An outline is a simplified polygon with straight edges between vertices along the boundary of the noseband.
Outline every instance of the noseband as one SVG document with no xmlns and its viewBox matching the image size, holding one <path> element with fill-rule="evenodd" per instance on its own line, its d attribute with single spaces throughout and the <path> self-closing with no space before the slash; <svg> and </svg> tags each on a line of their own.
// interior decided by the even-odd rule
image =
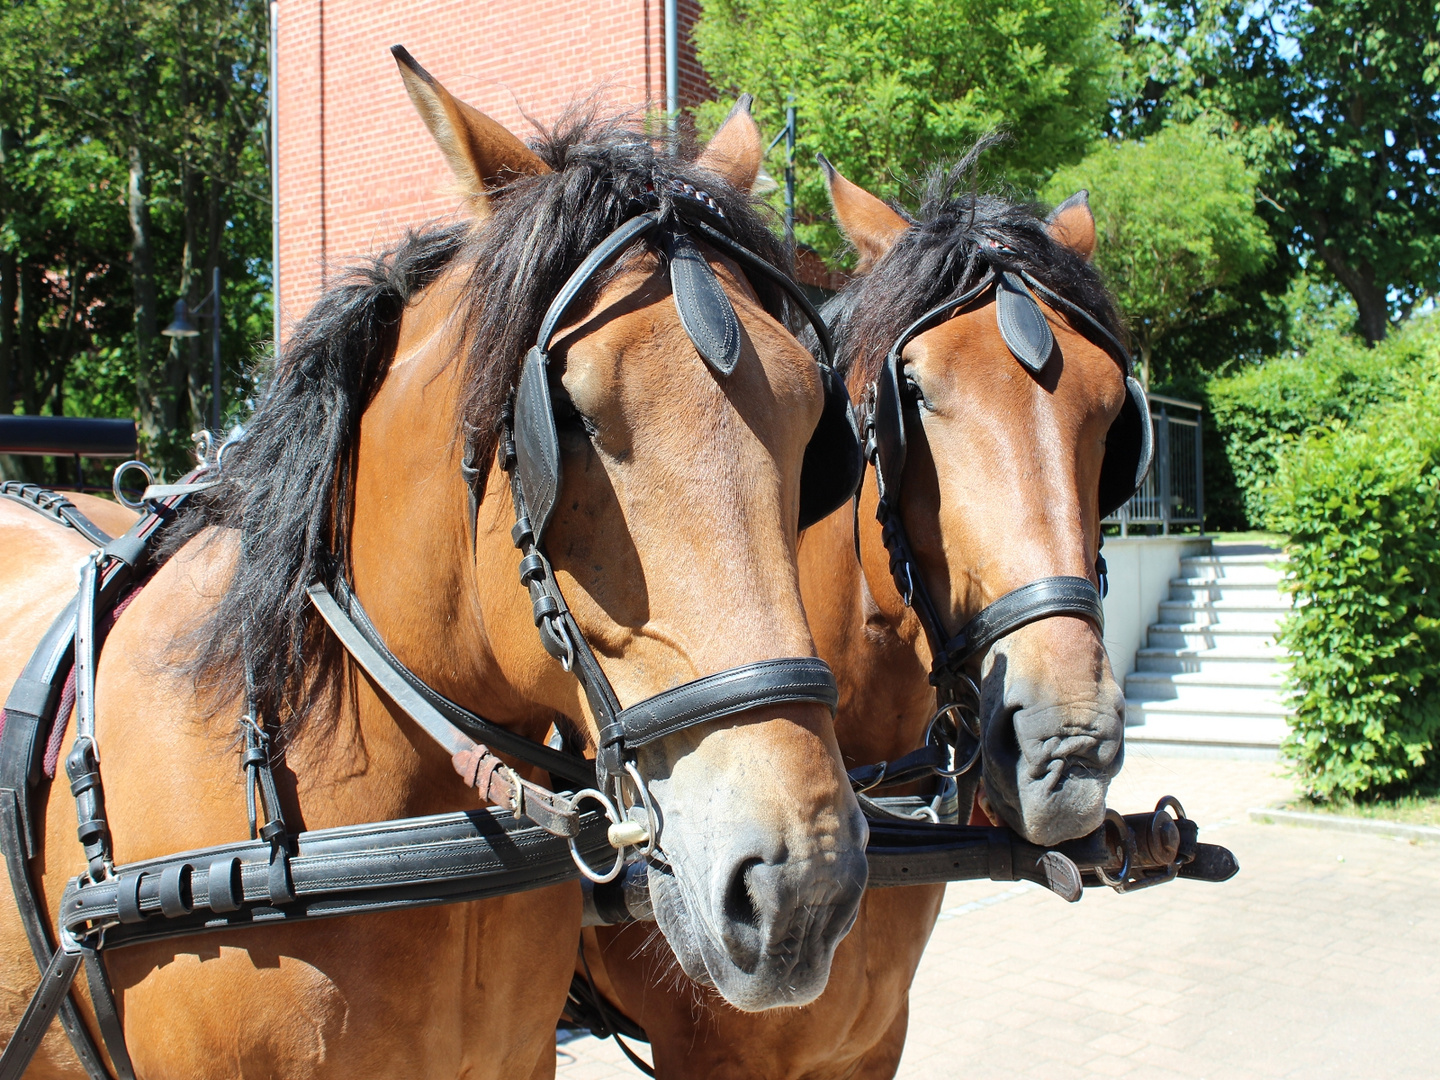
<svg viewBox="0 0 1440 1080">
<path fill-rule="evenodd" d="M 916 610 L 933 655 L 929 680 L 936 688 L 940 708 L 978 708 L 980 690 L 966 668 L 1005 636 L 1035 621 L 1063 615 L 1085 618 L 1103 632 L 1102 590 L 1087 578 L 1068 575 L 1046 576 L 1007 592 L 971 618 L 953 635 L 947 634 L 939 610 L 921 574 L 898 507 L 906 451 L 902 386 L 903 350 L 909 342 L 995 290 L 997 322 L 1010 351 L 1032 375 L 1039 375 L 1048 361 L 1055 342 L 1035 292 L 1079 318 L 1100 336 L 1100 343 L 1122 369 L 1130 398 L 1143 402 L 1143 391 L 1131 376 L 1131 357 L 1121 342 L 1090 313 L 1044 286 L 1028 273 L 988 270 L 973 287 L 922 314 L 897 337 L 875 382 L 869 388 L 863 410 L 866 458 L 875 466 L 879 496 L 877 514 L 894 581 L 906 605 Z M 1136 489 L 1148 470 L 1150 456 L 1147 439 L 1135 467 Z M 1106 573 L 1103 555 L 1097 555 L 1096 573 L 1103 586 Z"/>
</svg>

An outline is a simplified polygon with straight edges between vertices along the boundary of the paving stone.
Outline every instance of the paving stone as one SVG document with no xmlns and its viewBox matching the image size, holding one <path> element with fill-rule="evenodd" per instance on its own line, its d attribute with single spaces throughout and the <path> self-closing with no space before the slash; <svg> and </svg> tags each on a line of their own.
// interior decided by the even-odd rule
<svg viewBox="0 0 1440 1080">
<path fill-rule="evenodd" d="M 1111 790 L 1110 804 L 1127 813 L 1147 807 L 1163 794 L 1175 794 L 1202 826 L 1202 838 L 1231 847 L 1241 864 L 1240 876 L 1220 886 L 1183 880 L 1127 897 L 1088 890 L 1082 902 L 1068 906 L 1040 888 L 1001 882 L 952 883 L 912 991 L 909 1043 L 898 1074 L 904 1080 L 1059 1080 L 1125 1076 L 1149 1080 L 1434 1080 L 1440 1066 L 1440 845 L 1250 822 L 1246 811 L 1290 797 L 1293 788 L 1278 765 L 1261 761 L 1168 757 L 1136 747 Z M 581 1038 L 558 1049 L 559 1080 L 612 1080 L 640 1075 L 612 1044 Z"/>
</svg>

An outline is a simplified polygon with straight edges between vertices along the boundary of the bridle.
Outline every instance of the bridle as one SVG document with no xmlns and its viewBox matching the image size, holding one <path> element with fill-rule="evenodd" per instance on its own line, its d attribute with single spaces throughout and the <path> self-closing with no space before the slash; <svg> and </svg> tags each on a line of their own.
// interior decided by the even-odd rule
<svg viewBox="0 0 1440 1080">
<path fill-rule="evenodd" d="M 827 401 L 814 439 L 830 443 L 826 473 L 818 473 L 807 464 L 802 474 L 802 528 L 813 515 L 825 516 L 850 499 L 863 469 L 855 421 L 843 383 L 833 370 L 833 349 L 826 326 L 802 291 L 787 275 L 707 221 L 724 219 L 707 193 L 676 183 L 670 211 L 651 209 L 635 214 L 607 236 L 580 263 L 550 304 L 526 358 L 514 393 L 501 415 L 497 459 L 509 478 L 516 519 L 511 538 L 522 554 L 518 576 L 528 591 L 541 644 L 580 682 L 599 730 L 595 788 L 584 789 L 574 797 L 595 799 L 618 825 L 639 808 L 646 854 L 656 851 L 661 825 L 635 762 L 639 748 L 692 727 L 760 707 L 797 702 L 822 704 L 834 714 L 839 694 L 829 665 L 815 657 L 784 657 L 753 662 L 708 675 L 623 708 L 563 596 L 543 543 L 559 495 L 561 476 L 560 448 L 549 384 L 549 347 L 568 310 L 603 268 L 639 238 L 656 235 L 669 253 L 672 294 L 682 325 L 716 378 L 729 376 L 739 359 L 741 336 L 733 307 L 692 237 L 693 233 L 781 288 L 813 325 L 825 356 L 820 368 Z M 624 845 L 619 845 L 614 866 L 605 874 L 596 874 L 576 853 L 577 864 L 588 877 L 605 882 L 618 875 L 625 859 Z M 479 472 L 466 465 L 473 493 Z M 617 834 L 640 837 L 640 830 Z"/>
<path fill-rule="evenodd" d="M 1026 271 L 1012 272 L 988 267 L 978 283 L 922 314 L 899 334 L 861 404 L 866 458 L 875 468 L 879 498 L 877 513 L 893 579 L 906 605 L 913 608 L 922 626 L 933 657 L 928 681 L 936 688 L 939 709 L 925 738 L 928 746 L 939 722 L 949 719 L 957 741 L 964 726 L 976 744 L 963 773 L 979 761 L 979 686 L 969 670 L 998 640 L 1031 623 L 1061 615 L 1085 618 L 1103 632 L 1103 591 L 1087 578 L 1063 574 L 1039 578 L 1007 592 L 981 610 L 952 635 L 947 632 L 940 611 L 921 574 L 899 510 L 906 450 L 902 351 L 911 340 L 994 293 L 998 327 L 1011 352 L 1033 377 L 1042 373 L 1056 346 L 1035 292 L 1080 321 L 1083 330 L 1113 357 L 1124 375 L 1128 396 L 1107 440 L 1106 460 L 1102 470 L 1101 517 L 1123 504 L 1142 483 L 1154 457 L 1144 389 L 1131 375 L 1132 360 L 1124 345 L 1090 313 L 1042 284 Z M 1097 553 L 1096 576 L 1104 585 L 1106 572 L 1103 555 Z"/>
</svg>

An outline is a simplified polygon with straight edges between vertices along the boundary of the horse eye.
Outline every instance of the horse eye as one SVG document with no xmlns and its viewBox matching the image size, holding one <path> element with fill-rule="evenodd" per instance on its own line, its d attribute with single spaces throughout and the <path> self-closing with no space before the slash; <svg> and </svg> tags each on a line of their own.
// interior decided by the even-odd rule
<svg viewBox="0 0 1440 1080">
<path fill-rule="evenodd" d="M 906 400 L 928 411 L 933 411 L 933 407 L 926 397 L 920 384 L 907 368 L 903 378 L 903 393 Z"/>
</svg>

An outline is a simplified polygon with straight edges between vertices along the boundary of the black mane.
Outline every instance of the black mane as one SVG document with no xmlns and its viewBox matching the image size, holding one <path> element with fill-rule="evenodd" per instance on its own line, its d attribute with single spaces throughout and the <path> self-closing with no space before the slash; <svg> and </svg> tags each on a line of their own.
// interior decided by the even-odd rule
<svg viewBox="0 0 1440 1080">
<path fill-rule="evenodd" d="M 1046 286 L 1092 315 L 1122 342 L 1127 339 L 1118 308 L 1094 267 L 1072 250 L 1055 241 L 1048 233 L 1041 207 L 974 190 L 972 184 L 978 159 L 997 139 L 982 139 L 957 164 L 934 167 L 927 176 L 919 212 L 913 216 L 899 210 L 913 224 L 870 271 L 845 287 L 824 311 L 835 343 L 837 363 L 855 394 L 872 384 L 895 338 L 920 315 L 973 286 L 988 269 L 1028 272 Z M 1089 328 L 1078 324 L 1075 328 L 1084 334 Z"/>
<path fill-rule="evenodd" d="M 305 664 L 322 639 L 304 590 L 346 562 L 350 489 L 360 418 L 388 371 L 402 315 L 408 302 L 451 265 L 469 265 L 462 415 L 456 417 L 457 435 L 472 444 L 476 466 L 488 471 L 496 450 L 496 423 L 548 304 L 585 255 L 624 221 L 646 209 L 671 210 L 674 180 L 709 192 L 724 214 L 714 224 L 776 266 L 787 268 L 783 250 L 757 204 L 690 160 L 660 152 L 643 132 L 621 120 L 598 120 L 589 113 L 570 116 L 531 145 L 552 172 L 518 179 L 490 195 L 491 219 L 478 231 L 456 226 L 409 235 L 399 246 L 353 268 L 318 300 L 284 347 L 263 400 L 239 441 L 225 452 L 219 485 L 197 498 L 166 544 L 172 552 L 211 525 L 239 533 L 236 569 L 212 615 L 189 637 L 185 667 L 218 707 L 248 690 L 261 718 L 293 735 L 338 671 L 338 664 Z M 642 239 L 589 288 L 592 296 L 639 251 L 657 247 Z M 783 312 L 783 300 L 767 283 L 756 280 L 755 289 L 770 310 Z"/>
</svg>

